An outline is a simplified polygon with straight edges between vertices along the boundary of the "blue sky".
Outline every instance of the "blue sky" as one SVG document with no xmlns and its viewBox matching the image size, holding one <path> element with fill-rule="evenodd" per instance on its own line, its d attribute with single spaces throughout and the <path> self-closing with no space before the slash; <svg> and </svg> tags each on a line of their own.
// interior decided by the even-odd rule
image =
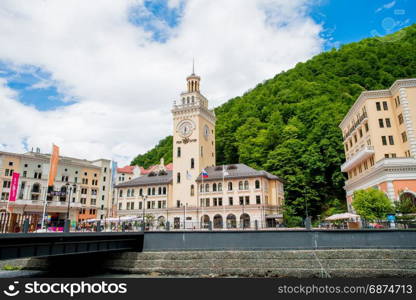
<svg viewBox="0 0 416 300">
<path fill-rule="evenodd" d="M 396 31 L 415 22 L 416 18 L 416 0 L 373 0 L 369 1 L 357 0 L 317 0 L 310 8 L 309 14 L 317 23 L 322 24 L 324 29 L 320 36 L 325 39 L 324 50 L 344 44 L 360 40 L 367 37 L 380 36 Z M 9 68 L 4 62 L 0 67 L 0 77 L 7 78 L 9 87 L 19 92 L 19 99 L 22 103 L 35 106 L 38 110 L 45 111 L 72 104 L 74 100 L 67 100 L 53 83 L 37 87 L 37 84 L 50 81 L 51 76 L 38 68 L 32 68 L 27 72 L 23 70 L 16 71 Z M 158 0 L 154 1 L 145 1 L 144 6 L 136 9 L 132 9 L 129 17 L 130 23 L 143 28 L 151 34 L 153 40 L 163 44 L 168 38 L 167 29 L 177 27 L 181 20 L 181 16 L 184 6 L 183 2 L 175 7 L 169 7 L 166 1 Z"/>
</svg>

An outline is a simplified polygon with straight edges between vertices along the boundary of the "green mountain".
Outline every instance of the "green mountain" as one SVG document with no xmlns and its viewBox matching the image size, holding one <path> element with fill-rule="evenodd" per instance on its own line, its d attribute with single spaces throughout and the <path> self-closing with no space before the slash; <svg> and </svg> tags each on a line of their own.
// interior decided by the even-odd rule
<svg viewBox="0 0 416 300">
<path fill-rule="evenodd" d="M 241 162 L 253 167 L 267 170 L 285 180 L 286 202 L 294 214 L 304 216 L 306 204 L 310 213 L 314 217 L 345 209 L 344 176 L 340 171 L 340 165 L 344 162 L 343 139 L 338 125 L 351 106 L 362 91 L 388 88 L 396 79 L 416 77 L 416 24 L 383 38 L 370 38 L 319 54 L 304 63 L 299 63 L 292 69 L 281 73 L 257 86 L 240 97 L 234 98 L 215 109 L 217 117 L 216 133 L 217 153 L 217 164 L 224 164 Z M 172 138 L 168 137 L 147 153 L 137 156 L 131 163 L 147 166 L 159 162 L 160 157 L 164 156 L 166 162 L 172 161 Z"/>
</svg>

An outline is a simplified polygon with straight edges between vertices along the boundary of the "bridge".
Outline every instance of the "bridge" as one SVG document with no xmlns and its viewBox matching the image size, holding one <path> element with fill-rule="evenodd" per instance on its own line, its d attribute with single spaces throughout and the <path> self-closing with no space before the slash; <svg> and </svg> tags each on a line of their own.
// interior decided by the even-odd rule
<svg viewBox="0 0 416 300">
<path fill-rule="evenodd" d="M 48 257 L 70 255 L 81 254 L 104 253 L 123 251 L 142 251 L 144 237 L 143 232 L 83 232 L 81 233 L 27 233 L 5 234 L 0 234 L 0 260 L 23 258 L 30 257 Z"/>
</svg>

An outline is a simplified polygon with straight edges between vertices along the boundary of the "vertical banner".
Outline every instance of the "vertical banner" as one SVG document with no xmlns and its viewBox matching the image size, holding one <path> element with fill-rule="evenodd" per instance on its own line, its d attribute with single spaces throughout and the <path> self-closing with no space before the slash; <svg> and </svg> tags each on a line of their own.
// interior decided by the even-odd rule
<svg viewBox="0 0 416 300">
<path fill-rule="evenodd" d="M 14 172 L 12 176 L 11 187 L 10 186 L 9 202 L 15 202 L 16 200 L 18 188 L 20 174 L 15 172 Z"/>
<path fill-rule="evenodd" d="M 53 186 L 54 184 L 55 178 L 57 174 L 58 163 L 59 159 L 59 147 L 55 145 L 53 145 L 52 154 L 50 160 L 50 168 L 48 182 L 48 187 Z"/>
</svg>

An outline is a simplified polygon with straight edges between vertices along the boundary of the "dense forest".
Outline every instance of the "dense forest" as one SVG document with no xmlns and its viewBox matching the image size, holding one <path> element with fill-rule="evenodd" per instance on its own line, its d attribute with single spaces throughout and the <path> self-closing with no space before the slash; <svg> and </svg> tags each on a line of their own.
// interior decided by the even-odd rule
<svg viewBox="0 0 416 300">
<path fill-rule="evenodd" d="M 304 216 L 306 204 L 312 217 L 323 216 L 339 210 L 345 210 L 344 176 L 340 171 L 340 165 L 344 162 L 343 139 L 338 125 L 348 110 L 362 91 L 388 88 L 396 79 L 416 77 L 416 24 L 383 38 L 370 38 L 319 54 L 304 63 L 299 63 L 292 69 L 281 73 L 257 86 L 240 97 L 233 98 L 216 109 L 217 121 L 216 128 L 217 164 L 244 163 L 255 168 L 265 169 L 285 180 L 286 203 L 293 214 Z M 166 137 L 155 148 L 144 154 L 136 157 L 132 162 L 146 167 L 159 162 L 162 156 L 166 162 L 172 162 L 172 137 Z"/>
</svg>

